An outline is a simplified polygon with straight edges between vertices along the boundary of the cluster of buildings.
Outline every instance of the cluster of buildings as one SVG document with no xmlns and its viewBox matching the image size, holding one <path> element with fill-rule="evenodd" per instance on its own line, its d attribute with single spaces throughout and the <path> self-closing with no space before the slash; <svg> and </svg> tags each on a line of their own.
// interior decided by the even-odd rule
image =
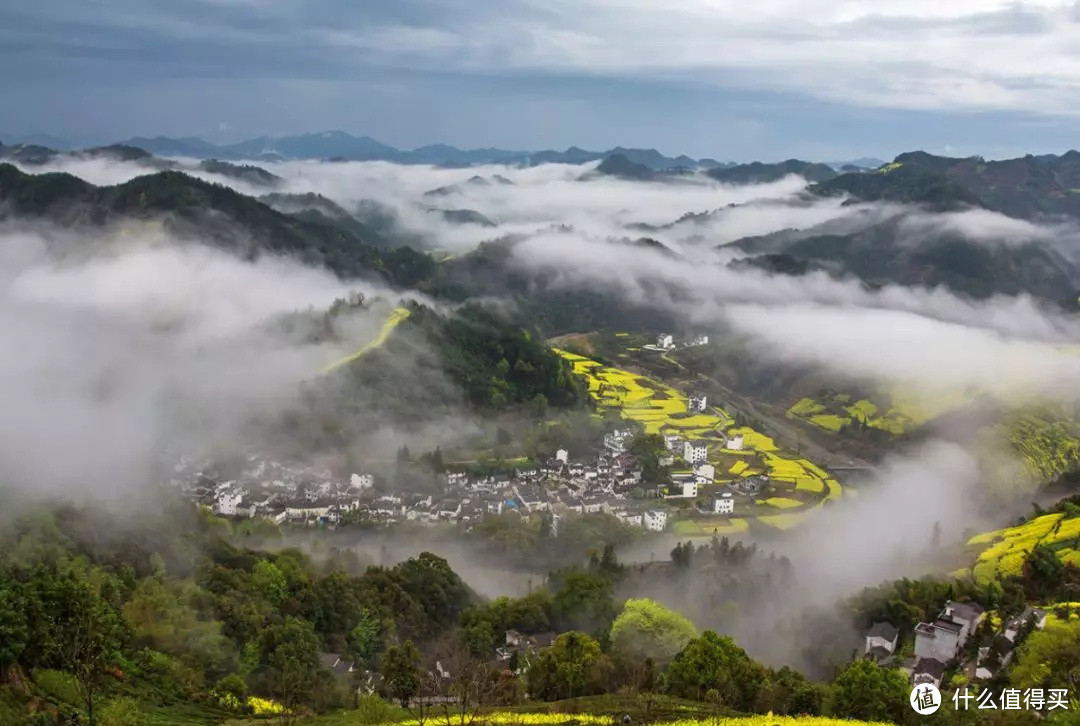
<svg viewBox="0 0 1080 726">
<path fill-rule="evenodd" d="M 904 665 L 909 672 L 913 684 L 931 684 L 940 688 L 946 671 L 954 667 L 963 668 L 967 676 L 982 680 L 988 680 L 1010 661 L 1014 650 L 1032 629 L 1041 629 L 1045 624 L 1046 612 L 1028 606 L 1024 612 L 1009 619 L 1000 632 L 988 637 L 987 642 L 979 647 L 974 657 L 969 656 L 966 646 L 987 615 L 977 604 L 948 601 L 934 621 L 918 623 L 914 629 L 913 657 Z M 890 623 L 875 623 L 865 635 L 864 655 L 882 664 L 894 664 L 898 655 L 899 630 Z"/>
<path fill-rule="evenodd" d="M 436 495 L 429 492 L 403 493 L 382 491 L 372 473 L 356 473 L 340 478 L 327 469 L 278 462 L 258 454 L 250 454 L 240 472 L 227 479 L 207 467 L 182 459 L 176 466 L 168 483 L 196 502 L 209 507 L 217 515 L 236 518 L 262 517 L 280 523 L 337 525 L 344 519 L 390 524 L 401 522 L 474 524 L 486 516 L 515 511 L 525 516 L 548 513 L 554 531 L 568 514 L 606 513 L 646 530 L 663 531 L 667 525 L 667 512 L 630 495 L 632 490 L 641 486 L 642 472 L 626 449 L 634 431 L 624 428 L 605 435 L 604 446 L 597 454 L 574 460 L 564 448 L 538 466 L 488 475 L 476 475 L 462 471 L 440 474 Z"/>
<path fill-rule="evenodd" d="M 673 334 L 662 333 L 657 336 L 656 347 L 663 350 L 671 350 L 677 347 Z M 693 347 L 707 345 L 709 341 L 709 336 L 700 334 L 689 337 L 680 343 L 681 347 Z"/>
</svg>

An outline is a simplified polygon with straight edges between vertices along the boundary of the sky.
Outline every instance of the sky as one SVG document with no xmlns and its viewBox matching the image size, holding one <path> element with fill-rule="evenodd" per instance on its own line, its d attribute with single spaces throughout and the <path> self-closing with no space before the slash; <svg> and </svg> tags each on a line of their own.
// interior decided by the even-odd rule
<svg viewBox="0 0 1080 726">
<path fill-rule="evenodd" d="M 406 149 L 430 143 L 521 149 L 632 146 L 738 161 L 800 157 L 828 161 L 870 156 L 886 159 L 913 148 L 954 155 L 981 154 L 989 158 L 1066 151 L 1080 134 L 1080 3 L 1043 0 L 757 0 L 751 3 L 728 0 L 457 0 L 42 0 L 0 4 L 0 64 L 11 71 L 0 76 L 0 142 L 43 133 L 83 144 L 109 143 L 139 135 L 197 136 L 216 142 L 339 129 Z"/>
</svg>

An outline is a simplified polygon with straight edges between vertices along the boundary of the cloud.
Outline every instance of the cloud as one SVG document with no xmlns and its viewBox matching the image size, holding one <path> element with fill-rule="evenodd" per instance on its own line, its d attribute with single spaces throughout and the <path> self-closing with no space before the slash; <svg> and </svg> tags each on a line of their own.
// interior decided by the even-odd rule
<svg viewBox="0 0 1080 726">
<path fill-rule="evenodd" d="M 4 262 L 0 286 L 0 336 L 5 340 L 0 360 L 0 477 L 6 484 L 37 491 L 108 499 L 143 489 L 159 475 L 163 452 L 203 453 L 252 441 L 253 426 L 296 403 L 302 382 L 314 379 L 322 366 L 374 337 L 386 312 L 376 304 L 350 318 L 337 345 L 306 343 L 273 325 L 281 316 L 314 307 L 321 308 L 352 290 L 329 274 L 270 257 L 251 264 L 207 248 L 169 239 L 150 228 L 144 235 L 130 230 L 119 245 L 107 234 L 94 239 L 51 230 L 20 230 L 0 228 L 0 253 Z"/>
<path fill-rule="evenodd" d="M 363 68 L 492 76 L 537 73 L 616 78 L 654 78 L 665 82 L 777 91 L 834 102 L 899 109 L 1032 111 L 1067 116 L 1076 115 L 1080 71 L 1071 54 L 1080 27 L 1072 6 L 1048 0 L 1018 4 L 1001 0 L 966 0 L 943 7 L 931 2 L 884 3 L 862 0 L 834 3 L 822 0 L 768 1 L 753 4 L 684 0 L 657 5 L 626 0 L 483 2 L 448 10 L 421 0 L 384 4 L 272 2 L 188 2 L 138 7 L 118 2 L 87 4 L 69 1 L 6 8 L 0 17 L 21 57 L 74 57 L 97 63 L 136 57 L 165 77 L 192 75 L 344 81 Z"/>
<path fill-rule="evenodd" d="M 911 389 L 941 393 L 970 387 L 997 395 L 1004 400 L 1023 403 L 1034 398 L 1073 395 L 1080 380 L 1080 358 L 1051 345 L 1009 338 L 993 331 L 935 319 L 906 311 L 806 304 L 778 306 L 732 305 L 725 310 L 726 321 L 736 330 L 758 341 L 762 350 L 774 358 L 814 364 L 854 378 L 886 381 Z"/>
<path fill-rule="evenodd" d="M 606 177 L 578 180 L 592 166 L 544 165 L 525 169 L 500 166 L 448 169 L 375 162 L 326 163 L 299 161 L 263 165 L 284 179 L 282 192 L 322 194 L 351 210 L 363 200 L 375 200 L 391 209 L 401 230 L 439 248 L 465 253 L 487 238 L 517 235 L 511 261 L 519 267 L 548 270 L 555 285 L 601 289 L 641 304 L 669 309 L 696 325 L 734 330 L 755 342 L 764 355 L 832 369 L 842 375 L 933 389 L 972 386 L 1010 396 L 1053 393 L 1074 383 L 1077 372 L 1074 360 L 1053 347 L 1080 337 L 1079 323 L 1044 309 L 1030 297 L 996 298 L 981 302 L 960 299 L 946 291 L 888 286 L 872 292 L 854 280 L 838 280 L 820 273 L 794 278 L 727 266 L 740 252 L 717 246 L 738 238 L 792 229 L 848 230 L 892 218 L 898 219 L 901 235 L 915 241 L 932 234 L 949 233 L 969 239 L 1013 243 L 1032 241 L 1069 247 L 1077 237 L 1074 227 L 1037 225 L 983 210 L 931 214 L 895 205 L 844 204 L 844 199 L 813 200 L 804 197 L 805 181 L 793 176 L 767 185 L 723 186 L 703 177 L 692 177 L 681 183 L 641 183 Z M 146 170 L 129 163 L 61 159 L 55 166 L 100 183 L 122 181 Z M 450 224 L 431 209 L 473 209 L 498 223 L 496 228 Z M 679 253 L 675 256 L 650 248 L 630 247 L 618 240 L 651 236 Z M 195 175 L 256 194 L 263 190 L 196 170 Z M 141 294 L 139 286 L 117 285 L 129 298 Z M 425 197 L 427 191 L 444 186 L 449 194 Z"/>
</svg>

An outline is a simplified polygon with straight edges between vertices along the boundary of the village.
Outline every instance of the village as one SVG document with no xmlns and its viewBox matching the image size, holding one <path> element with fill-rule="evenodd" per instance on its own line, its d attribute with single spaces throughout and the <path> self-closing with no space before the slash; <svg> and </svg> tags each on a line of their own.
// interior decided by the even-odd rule
<svg viewBox="0 0 1080 726">
<path fill-rule="evenodd" d="M 464 470 L 440 472 L 436 478 L 438 493 L 398 491 L 373 473 L 360 472 L 338 477 L 328 468 L 277 461 L 258 452 L 249 453 L 239 474 L 224 481 L 208 464 L 180 458 L 166 484 L 219 516 L 238 519 L 259 517 L 281 524 L 336 527 L 351 521 L 387 525 L 403 522 L 470 525 L 487 516 L 513 511 L 525 517 L 546 513 L 556 535 L 559 524 L 566 516 L 604 513 L 651 532 L 663 532 L 678 512 L 731 516 L 736 510 L 736 502 L 764 494 L 769 486 L 767 476 L 748 477 L 726 485 L 715 484 L 716 468 L 707 461 L 712 446 L 738 450 L 743 446 L 740 435 L 723 441 L 686 440 L 676 435 L 664 436 L 665 451 L 659 458 L 660 467 L 676 467 L 659 482 L 645 482 L 641 464 L 627 448 L 638 431 L 628 425 L 605 433 L 599 450 L 586 457 L 571 458 L 567 450 L 559 449 L 539 464 L 513 468 L 500 473 L 477 475 Z M 705 396 L 692 396 L 692 405 L 705 407 Z M 708 489 L 713 491 L 704 502 L 700 499 Z"/>
<path fill-rule="evenodd" d="M 396 477 L 393 471 L 372 464 L 370 470 L 351 471 L 303 462 L 285 462 L 260 451 L 251 451 L 227 475 L 208 463 L 177 455 L 166 484 L 219 516 L 240 519 L 264 518 L 278 525 L 336 527 L 356 524 L 386 526 L 407 523 L 471 527 L 485 517 L 514 513 L 523 517 L 543 515 L 555 535 L 567 516 L 605 514 L 652 533 L 669 531 L 688 536 L 746 533 L 750 520 L 784 528 L 800 512 L 835 496 L 838 489 L 823 471 L 811 472 L 809 462 L 782 460 L 768 441 L 748 429 L 731 426 L 728 417 L 702 392 L 655 394 L 684 411 L 666 419 L 673 425 L 656 432 L 639 407 L 624 410 L 625 419 L 611 425 L 602 437 L 573 456 L 562 447 L 535 459 L 518 459 L 500 469 L 479 472 L 466 464 L 441 468 L 422 486 Z M 673 334 L 660 333 L 649 348 L 663 352 L 709 344 L 707 335 L 693 335 L 676 344 Z M 631 453 L 632 443 L 641 435 L 653 433 L 648 450 Z M 703 421 L 706 426 L 680 428 Z M 617 390 L 604 384 L 599 392 Z"/>
<path fill-rule="evenodd" d="M 1033 630 L 1042 629 L 1047 621 L 1047 612 L 1028 606 L 1020 613 L 1007 618 L 996 630 L 994 620 L 977 604 L 948 601 L 934 622 L 920 622 L 913 628 L 908 648 L 898 648 L 901 632 L 895 625 L 885 622 L 874 623 L 865 635 L 864 656 L 883 666 L 898 667 L 906 671 L 913 685 L 928 684 L 941 688 L 948 673 L 955 673 L 963 682 L 990 681 L 1011 662 L 1015 652 Z"/>
</svg>

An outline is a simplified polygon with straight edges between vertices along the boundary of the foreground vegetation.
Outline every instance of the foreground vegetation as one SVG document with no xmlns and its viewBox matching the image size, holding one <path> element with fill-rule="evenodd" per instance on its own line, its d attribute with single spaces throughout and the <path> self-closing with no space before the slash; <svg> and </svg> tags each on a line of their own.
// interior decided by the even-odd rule
<svg viewBox="0 0 1080 726">
<path fill-rule="evenodd" d="M 476 596 L 442 559 L 428 552 L 391 567 L 366 566 L 349 551 L 330 551 L 317 564 L 298 551 L 258 552 L 237 545 L 229 523 L 180 504 L 160 515 L 138 514 L 119 526 L 113 513 L 70 507 L 25 507 L 5 498 L 0 541 L 0 723 L 67 723 L 78 714 L 83 722 L 107 724 L 206 724 L 263 717 L 288 721 L 323 714 L 315 723 L 373 723 L 420 718 L 419 698 L 441 698 L 479 722 L 558 722 L 551 712 L 587 713 L 598 719 L 617 717 L 631 708 L 649 722 L 741 713 L 820 714 L 876 720 L 902 720 L 905 690 L 903 679 L 862 660 L 843 670 L 832 683 L 812 683 L 790 668 L 773 670 L 755 661 L 730 638 L 708 630 L 699 634 L 686 619 L 650 600 L 617 600 L 616 590 L 634 581 L 608 548 L 585 565 L 553 572 L 545 587 L 523 597 L 486 601 Z M 495 661 L 495 649 L 510 629 L 531 637 L 556 636 L 550 645 L 516 651 L 509 661 Z M 329 671 L 328 653 L 354 664 L 351 673 Z M 724 546 L 721 550 L 742 561 L 753 552 Z M 853 687 L 869 678 L 876 685 Z"/>
</svg>

